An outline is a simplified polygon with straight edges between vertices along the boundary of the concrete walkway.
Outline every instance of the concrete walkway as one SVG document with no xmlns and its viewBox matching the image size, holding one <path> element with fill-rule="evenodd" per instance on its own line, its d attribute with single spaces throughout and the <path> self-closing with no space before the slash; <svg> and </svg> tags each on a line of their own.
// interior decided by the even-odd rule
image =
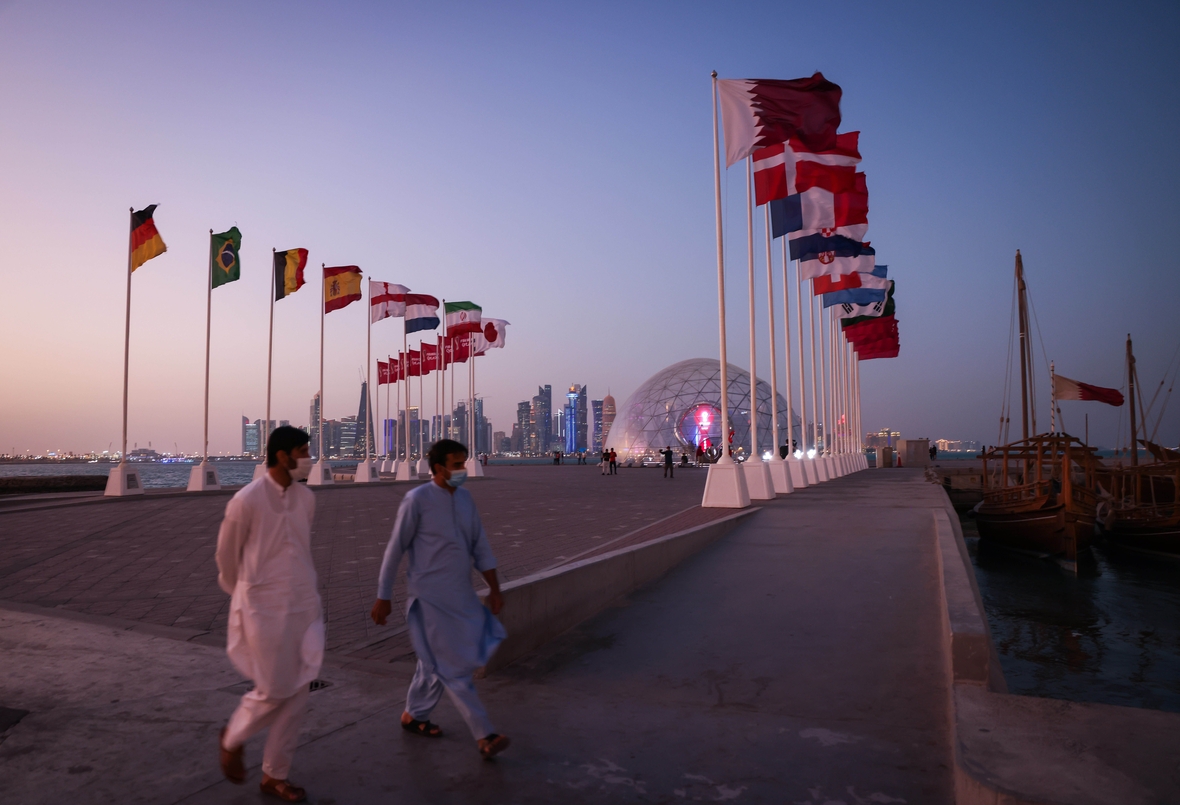
<svg viewBox="0 0 1180 805">
<path fill-rule="evenodd" d="M 762 511 L 657 583 L 536 653 L 479 683 L 493 718 L 515 744 L 497 763 L 481 762 L 449 701 L 435 715 L 449 735 L 439 742 L 407 736 L 396 726 L 409 665 L 385 663 L 382 676 L 327 666 L 321 675 L 333 686 L 317 692 L 293 775 L 319 803 L 716 801 L 846 805 L 953 802 L 946 677 L 940 638 L 938 571 L 929 512 L 942 506 L 941 492 L 912 471 L 869 472 L 843 478 L 767 503 Z M 256 790 L 261 747 L 250 744 L 251 783 L 240 789 L 220 780 L 215 765 L 216 731 L 235 704 L 235 677 L 218 649 L 32 613 L 0 612 L 0 706 L 32 711 L 0 742 L 0 772 L 12 801 L 253 803 L 262 801 Z"/>
</svg>

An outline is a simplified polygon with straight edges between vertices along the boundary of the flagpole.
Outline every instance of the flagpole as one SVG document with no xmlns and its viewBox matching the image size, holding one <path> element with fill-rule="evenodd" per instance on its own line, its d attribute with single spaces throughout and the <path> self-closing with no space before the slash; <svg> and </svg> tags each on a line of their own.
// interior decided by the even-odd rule
<svg viewBox="0 0 1180 805">
<path fill-rule="evenodd" d="M 116 496 L 144 493 L 137 475 L 127 465 L 129 374 L 130 311 L 132 294 L 134 215 L 134 207 L 129 209 L 129 231 L 125 315 L 124 374 L 123 382 L 122 439 L 119 464 L 110 472 L 106 489 L 103 495 Z M 133 483 L 129 483 L 129 476 L 135 479 Z"/>
<path fill-rule="evenodd" d="M 324 354 L 326 303 L 326 289 L 324 285 L 326 277 L 326 264 L 321 263 L 321 287 L 320 291 L 321 305 L 320 349 L 319 372 L 319 401 L 317 462 L 308 478 L 307 485 L 314 486 L 332 484 L 334 480 L 330 471 L 324 451 L 325 410 L 324 399 Z"/>
<path fill-rule="evenodd" d="M 366 483 L 380 480 L 373 472 L 373 466 L 370 461 L 372 450 L 371 440 L 373 414 L 373 395 L 371 381 L 371 370 L 372 366 L 371 353 L 372 307 L 372 280 L 368 280 L 368 305 L 366 333 L 366 363 L 364 389 L 364 402 L 366 406 L 366 415 L 364 423 L 356 423 L 363 430 L 359 437 L 365 440 L 365 452 L 363 464 L 358 463 L 354 476 L 354 483 Z"/>
<path fill-rule="evenodd" d="M 213 256 L 213 230 L 209 229 L 209 247 L 207 285 L 206 363 L 205 370 L 204 401 L 203 454 L 202 463 L 191 471 L 187 491 L 202 491 L 220 488 L 215 470 L 211 482 L 209 477 L 208 456 L 208 434 L 211 336 L 211 303 Z"/>
<path fill-rule="evenodd" d="M 797 340 L 798 364 L 798 376 L 800 392 L 800 413 L 801 417 L 800 438 L 800 449 L 805 460 L 808 450 L 806 437 L 807 427 L 807 405 L 805 375 L 805 361 L 803 347 L 802 284 L 799 275 L 799 263 L 795 260 L 795 268 L 797 289 L 796 298 Z M 808 483 L 813 483 L 815 479 L 804 470 Z M 803 464 L 804 469 L 809 465 Z M 786 274 L 786 265 L 783 270 Z"/>
<path fill-rule="evenodd" d="M 818 368 L 820 408 L 824 420 L 821 425 L 820 436 L 823 441 L 823 455 L 827 456 L 830 452 L 829 436 L 825 431 L 830 427 L 827 358 L 826 354 L 822 297 L 815 298 L 814 293 L 814 281 L 813 284 L 813 304 L 818 304 L 819 310 L 817 320 L 818 332 L 816 339 L 819 343 L 819 370 Z"/>
<path fill-rule="evenodd" d="M 820 446 L 820 421 L 822 409 L 819 387 L 822 368 L 816 357 L 815 310 L 815 302 L 813 296 L 809 296 L 809 316 L 808 337 L 811 353 L 811 381 L 813 421 L 812 425 L 813 449 L 816 453 L 815 465 L 819 481 L 825 481 L 829 479 L 821 459 Z"/>
<path fill-rule="evenodd" d="M 276 280 L 274 269 L 274 262 L 276 249 L 272 246 L 271 278 L 269 305 L 267 388 L 265 422 L 266 438 L 260 437 L 260 451 L 265 456 L 269 456 L 266 452 L 266 444 L 270 434 L 272 387 L 273 337 L 273 324 L 275 300 Z M 256 468 L 255 478 L 259 477 L 266 472 L 266 465 L 269 458 L 264 458 L 260 463 L 261 472 Z"/>
<path fill-rule="evenodd" d="M 754 244 L 752 158 L 747 157 L 745 165 L 746 181 L 747 237 L 748 261 L 748 304 L 749 326 L 750 432 L 751 452 L 743 467 L 751 499 L 773 499 L 776 493 L 768 467 L 762 459 L 758 436 L 758 413 L 756 355 L 756 342 L 755 267 Z"/>
<path fill-rule="evenodd" d="M 794 416 L 793 403 L 791 341 L 790 337 L 789 292 L 789 270 L 788 238 L 784 236 L 781 242 L 783 269 L 784 335 L 786 395 L 787 409 L 787 440 L 788 454 L 787 461 L 793 489 L 806 486 L 808 481 L 802 464 L 797 463 L 794 456 L 795 448 L 793 436 L 793 420 Z M 800 389 L 802 395 L 802 383 L 800 379 Z"/>
<path fill-rule="evenodd" d="M 717 72 L 713 70 L 711 77 L 714 159 L 715 211 L 719 323 L 721 436 L 720 456 L 716 462 L 710 466 L 702 502 L 702 507 L 743 508 L 749 506 L 750 496 L 745 477 L 730 455 L 729 442 L 728 368 L 727 357 L 723 229 L 720 172 L 720 134 L 717 110 L 718 100 Z"/>
</svg>

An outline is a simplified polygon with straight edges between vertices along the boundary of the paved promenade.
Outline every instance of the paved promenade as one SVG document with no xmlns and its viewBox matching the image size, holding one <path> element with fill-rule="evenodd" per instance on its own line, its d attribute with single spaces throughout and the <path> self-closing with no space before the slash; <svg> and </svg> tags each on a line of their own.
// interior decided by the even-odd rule
<svg viewBox="0 0 1180 805">
<path fill-rule="evenodd" d="M 532 655 L 478 683 L 493 718 L 515 744 L 497 763 L 481 763 L 452 706 L 445 700 L 435 715 L 449 735 L 437 743 L 409 736 L 396 727 L 409 664 L 385 663 L 378 675 L 330 663 L 320 675 L 333 685 L 316 693 L 293 775 L 319 803 L 455 802 L 533 803 L 722 801 L 844 805 L 952 802 L 946 684 L 939 634 L 938 572 L 930 520 L 941 493 L 915 471 L 868 471 L 782 497 L 661 580 Z M 260 748 L 250 744 L 251 785 L 240 789 L 220 780 L 215 764 L 216 730 L 234 707 L 239 682 L 218 648 L 29 612 L 0 612 L 0 706 L 31 710 L 0 745 L 0 759 L 13 801 L 255 803 Z"/>
<path fill-rule="evenodd" d="M 216 643 L 224 633 L 230 600 L 217 585 L 213 550 L 229 493 L 91 501 L 20 511 L 0 509 L 0 599 L 189 630 L 194 634 L 209 633 Z M 661 528 L 659 521 L 700 504 L 705 470 L 686 470 L 669 482 L 658 469 L 622 469 L 617 476 L 603 476 L 595 465 L 488 467 L 488 478 L 470 483 L 505 581 L 571 561 L 643 529 L 647 539 L 685 527 Z M 347 485 L 317 490 L 317 511 L 313 531 L 313 547 L 325 608 L 329 652 L 360 652 L 363 657 L 389 658 L 390 647 L 369 647 L 394 630 L 369 621 L 380 564 L 398 506 L 411 484 Z M 698 509 L 673 522 L 712 516 Z M 404 600 L 404 577 L 395 586 L 395 601 Z M 407 643 L 391 651 L 405 654 Z"/>
</svg>

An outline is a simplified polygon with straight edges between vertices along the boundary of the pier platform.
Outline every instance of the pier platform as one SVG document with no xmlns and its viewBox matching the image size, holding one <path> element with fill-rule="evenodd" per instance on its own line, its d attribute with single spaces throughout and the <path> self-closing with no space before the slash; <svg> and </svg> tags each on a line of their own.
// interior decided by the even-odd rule
<svg viewBox="0 0 1180 805">
<path fill-rule="evenodd" d="M 1163 763 L 1178 716 L 1148 712 L 1128 737 L 1125 712 L 1116 733 L 1148 753 L 1106 751 L 1095 733 L 1078 732 L 1081 747 L 1056 751 L 1057 729 L 1070 726 L 1071 703 L 1049 703 L 1059 721 L 1047 722 L 1042 701 L 1002 694 L 982 614 L 973 608 L 969 567 L 953 564 L 959 546 L 944 493 L 918 470 L 864 471 L 767 502 L 660 578 L 613 602 L 603 612 L 476 682 L 496 724 L 514 743 L 495 763 L 481 762 L 458 716 L 446 698 L 434 715 L 448 735 L 438 742 L 416 738 L 397 728 L 413 656 L 375 656 L 359 662 L 342 642 L 330 653 L 320 678 L 330 684 L 314 692 L 292 775 L 317 803 L 783 802 L 815 805 L 887 803 L 1177 802 L 1174 762 Z M 215 737 L 245 688 L 216 644 L 217 633 L 29 602 L 0 605 L 0 745 L 6 791 L 19 802 L 253 803 L 266 801 L 257 793 L 260 742 L 248 744 L 249 785 L 238 788 L 219 778 Z M 656 517 L 640 507 L 631 522 L 650 530 L 647 542 L 631 527 L 612 547 L 590 547 L 570 568 L 716 526 L 689 507 Z M 565 505 L 541 532 L 570 534 L 570 520 L 620 521 L 605 508 L 571 519 L 577 486 L 601 480 L 583 469 L 560 480 L 570 485 Z M 1076 783 L 1025 795 L 1018 789 L 1040 758 L 1043 785 L 1081 761 L 1091 768 L 1083 794 Z M 1017 765 L 991 735 L 993 729 L 1030 753 Z M 617 476 L 622 483 L 653 484 L 642 495 L 660 494 L 657 473 Z M 521 578 L 563 566 L 551 557 L 535 561 Z M 357 587 L 358 605 L 371 603 L 372 591 Z M 544 492 L 544 476 L 534 476 L 531 491 Z M 1101 714 L 1086 710 L 1092 726 L 1101 726 Z M 1129 790 L 1132 799 L 1102 799 Z"/>
</svg>

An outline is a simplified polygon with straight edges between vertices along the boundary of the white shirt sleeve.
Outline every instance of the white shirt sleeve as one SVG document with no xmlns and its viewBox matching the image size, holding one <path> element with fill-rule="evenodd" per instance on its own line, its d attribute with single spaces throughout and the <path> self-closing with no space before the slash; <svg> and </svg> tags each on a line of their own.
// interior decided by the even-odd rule
<svg viewBox="0 0 1180 805">
<path fill-rule="evenodd" d="M 236 584 L 243 549 L 249 534 L 249 517 L 238 497 L 234 496 L 227 505 L 226 512 L 219 531 L 216 553 L 216 561 L 219 573 L 218 582 L 222 590 L 232 596 Z"/>
</svg>

